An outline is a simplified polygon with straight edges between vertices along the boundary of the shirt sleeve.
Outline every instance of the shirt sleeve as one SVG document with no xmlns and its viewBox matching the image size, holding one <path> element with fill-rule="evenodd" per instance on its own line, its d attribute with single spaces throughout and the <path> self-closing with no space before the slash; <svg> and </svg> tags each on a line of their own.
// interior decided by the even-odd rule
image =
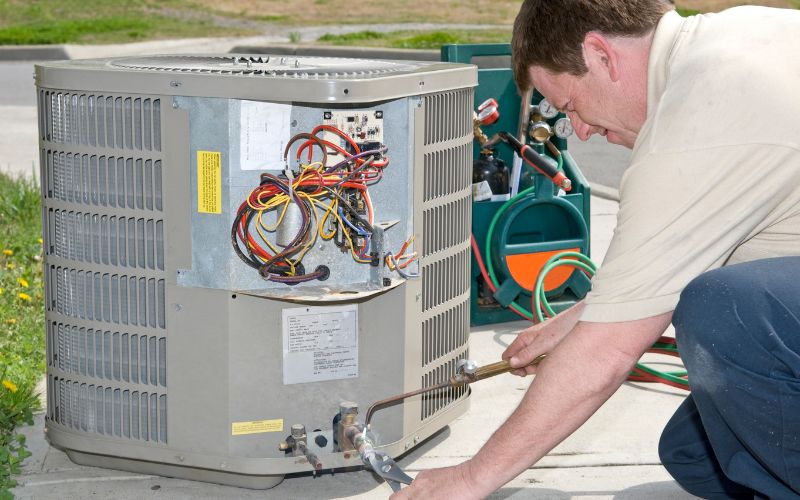
<svg viewBox="0 0 800 500">
<path fill-rule="evenodd" d="M 781 217 L 786 204 L 780 203 L 795 190 L 800 180 L 797 152 L 789 148 L 758 145 L 735 145 L 647 154 L 633 163 L 623 178 L 617 224 L 606 258 L 593 280 L 593 288 L 587 296 L 581 321 L 602 322 L 620 322 L 646 318 L 674 310 L 682 289 L 695 277 L 706 271 L 722 266 L 738 246 Z M 753 151 L 759 151 L 758 162 L 754 160 Z"/>
</svg>

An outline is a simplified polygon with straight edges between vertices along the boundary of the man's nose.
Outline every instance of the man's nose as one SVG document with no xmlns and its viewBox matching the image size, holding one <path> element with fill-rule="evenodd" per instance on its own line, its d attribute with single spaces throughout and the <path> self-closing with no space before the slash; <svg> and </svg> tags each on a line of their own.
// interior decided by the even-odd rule
<svg viewBox="0 0 800 500">
<path fill-rule="evenodd" d="M 580 140 L 585 141 L 593 134 L 595 130 L 593 126 L 589 125 L 580 119 L 576 112 L 568 112 L 567 114 L 572 124 L 574 129 L 577 136 Z"/>
</svg>

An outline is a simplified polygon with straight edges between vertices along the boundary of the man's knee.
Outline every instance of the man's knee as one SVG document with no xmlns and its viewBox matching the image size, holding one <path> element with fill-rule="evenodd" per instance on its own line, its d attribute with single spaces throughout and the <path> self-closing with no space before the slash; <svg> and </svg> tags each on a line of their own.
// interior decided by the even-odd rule
<svg viewBox="0 0 800 500">
<path fill-rule="evenodd" d="M 702 498 L 753 498 L 753 491 L 733 482 L 725 476 L 713 451 L 692 396 L 690 395 L 681 405 L 664 428 L 658 446 L 658 453 L 662 464 L 678 484 L 689 493 Z"/>
<path fill-rule="evenodd" d="M 673 478 L 680 477 L 680 471 L 675 469 L 680 469 L 680 462 L 675 458 L 681 445 L 672 434 L 665 429 L 661 434 L 658 445 L 658 452 L 659 458 L 662 464 L 667 470 Z"/>
<path fill-rule="evenodd" d="M 686 428 L 682 428 L 670 422 L 665 429 L 661 436 L 658 447 L 658 452 L 661 463 L 674 480 L 685 490 L 693 495 L 703 498 L 738 498 L 733 494 L 739 487 L 728 480 L 717 464 L 713 452 L 707 442 L 702 438 L 691 435 L 693 430 L 689 423 L 683 422 Z"/>
</svg>

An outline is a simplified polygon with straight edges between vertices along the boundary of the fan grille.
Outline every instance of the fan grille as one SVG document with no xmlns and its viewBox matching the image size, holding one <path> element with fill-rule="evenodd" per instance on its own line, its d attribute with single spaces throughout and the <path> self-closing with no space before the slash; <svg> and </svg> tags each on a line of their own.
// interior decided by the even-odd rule
<svg viewBox="0 0 800 500">
<path fill-rule="evenodd" d="M 138 70 L 189 73 L 261 76 L 270 77 L 322 79 L 368 79 L 376 77 L 414 72 L 433 63 L 343 58 L 279 56 L 192 56 L 153 56 L 134 58 L 115 59 L 109 63 L 111 67 Z"/>
</svg>

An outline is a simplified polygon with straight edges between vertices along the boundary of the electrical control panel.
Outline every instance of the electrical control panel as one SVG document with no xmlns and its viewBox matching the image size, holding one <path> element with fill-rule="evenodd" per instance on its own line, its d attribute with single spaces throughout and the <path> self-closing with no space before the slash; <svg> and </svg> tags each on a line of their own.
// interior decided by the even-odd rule
<svg viewBox="0 0 800 500">
<path fill-rule="evenodd" d="M 349 136 L 353 138 L 355 142 L 359 144 L 362 150 L 370 150 L 383 143 L 383 111 L 379 109 L 372 111 L 363 112 L 353 111 L 324 111 L 323 116 L 323 123 L 342 131 Z M 339 144 L 343 149 L 348 147 L 347 142 L 335 133 L 331 131 L 325 131 L 323 139 Z"/>
<path fill-rule="evenodd" d="M 220 210 L 226 217 L 213 217 L 199 210 L 192 213 L 193 264 L 178 275 L 182 285 L 226 288 L 267 296 L 314 296 L 323 301 L 339 297 L 329 292 L 372 293 L 394 286 L 419 273 L 416 246 L 420 223 L 413 218 L 414 178 L 407 136 L 414 128 L 408 117 L 419 101 L 415 98 L 405 98 L 375 106 L 344 109 L 328 105 L 289 104 L 178 98 L 179 105 L 190 112 L 190 147 L 196 151 L 218 151 L 228 159 L 227 178 L 222 180 Z M 193 178 L 194 205 L 203 206 L 202 173 Z M 236 117 L 228 126 L 213 118 L 220 116 Z"/>
</svg>

